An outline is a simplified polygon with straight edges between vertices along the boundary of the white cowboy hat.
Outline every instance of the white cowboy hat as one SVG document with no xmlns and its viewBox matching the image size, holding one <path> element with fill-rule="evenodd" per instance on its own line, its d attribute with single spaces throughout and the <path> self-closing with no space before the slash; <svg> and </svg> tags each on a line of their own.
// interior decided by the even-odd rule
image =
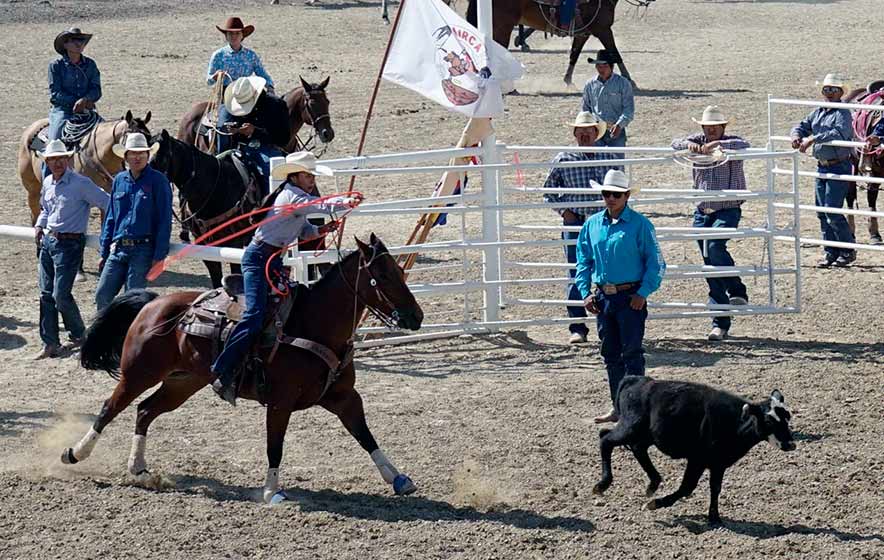
<svg viewBox="0 0 884 560">
<path fill-rule="evenodd" d="M 607 172 L 601 185 L 594 181 L 590 181 L 593 189 L 598 191 L 621 192 L 628 192 L 635 193 L 639 192 L 640 188 L 636 186 L 630 186 L 628 178 L 623 171 L 612 169 Z"/>
<path fill-rule="evenodd" d="M 125 144 L 115 144 L 112 148 L 113 153 L 123 160 L 125 157 L 125 153 L 129 151 L 149 151 L 152 156 L 161 148 L 157 142 L 152 145 L 148 145 L 148 141 L 142 133 L 133 132 L 126 135 Z"/>
<path fill-rule="evenodd" d="M 306 151 L 292 153 L 287 155 L 284 162 L 272 168 L 271 173 L 272 178 L 278 180 L 283 180 L 287 178 L 289 174 L 300 172 L 305 172 L 312 175 L 331 176 L 333 171 L 326 166 L 318 165 L 315 155 L 312 152 Z"/>
<path fill-rule="evenodd" d="M 39 153 L 40 157 L 44 159 L 52 157 L 68 157 L 74 154 L 74 150 L 68 150 L 64 142 L 59 139 L 56 139 L 49 142 L 45 147 L 43 151 Z"/>
<path fill-rule="evenodd" d="M 840 88 L 843 92 L 847 90 L 847 81 L 840 74 L 834 73 L 829 73 L 823 79 L 822 83 L 818 82 L 817 81 L 817 85 L 821 87 L 827 87 L 827 86 Z"/>
<path fill-rule="evenodd" d="M 599 119 L 590 111 L 581 111 L 577 116 L 573 122 L 568 124 L 569 127 L 578 128 L 597 127 L 599 138 L 605 134 L 607 126 L 605 122 Z"/>
<path fill-rule="evenodd" d="M 224 93 L 224 103 L 229 113 L 235 116 L 244 116 L 250 113 L 257 102 L 260 95 L 264 90 L 266 83 L 266 79 L 253 75 L 247 77 L 239 78 L 227 87 Z"/>
<path fill-rule="evenodd" d="M 692 118 L 692 121 L 703 126 L 725 125 L 729 123 L 730 121 L 724 114 L 717 105 L 709 105 L 704 110 L 702 116 L 699 120 Z"/>
</svg>

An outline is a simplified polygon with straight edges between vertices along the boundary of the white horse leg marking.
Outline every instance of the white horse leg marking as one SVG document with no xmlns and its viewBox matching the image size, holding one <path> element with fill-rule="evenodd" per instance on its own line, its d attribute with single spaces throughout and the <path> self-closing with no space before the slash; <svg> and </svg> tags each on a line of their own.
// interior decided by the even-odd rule
<svg viewBox="0 0 884 560">
<path fill-rule="evenodd" d="M 269 503 L 273 497 L 279 490 L 279 468 L 269 468 L 266 475 L 263 493 L 263 499 L 265 503 Z"/>
<path fill-rule="evenodd" d="M 392 485 L 396 477 L 400 474 L 398 470 L 388 459 L 380 449 L 376 449 L 370 455 L 385 482 Z"/>
<path fill-rule="evenodd" d="M 139 435 L 137 434 L 133 436 L 132 445 L 128 462 L 128 470 L 132 475 L 137 476 L 147 471 L 147 466 L 145 458 L 146 440 L 146 435 Z"/>
<path fill-rule="evenodd" d="M 81 440 L 77 443 L 73 449 L 73 456 L 78 461 L 86 460 L 91 454 L 101 434 L 96 431 L 91 426 L 88 431 Z"/>
</svg>

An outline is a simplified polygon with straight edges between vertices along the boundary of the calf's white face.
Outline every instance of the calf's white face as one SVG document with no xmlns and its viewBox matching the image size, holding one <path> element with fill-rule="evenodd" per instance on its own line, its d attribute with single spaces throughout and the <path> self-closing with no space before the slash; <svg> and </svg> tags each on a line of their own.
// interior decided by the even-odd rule
<svg viewBox="0 0 884 560">
<path fill-rule="evenodd" d="M 764 416 L 764 431 L 768 433 L 767 439 L 769 443 L 775 447 L 784 451 L 790 451 L 796 448 L 793 435 L 789 425 L 791 414 L 785 405 L 783 394 L 776 389 L 771 395 L 766 407 L 767 409 Z"/>
</svg>

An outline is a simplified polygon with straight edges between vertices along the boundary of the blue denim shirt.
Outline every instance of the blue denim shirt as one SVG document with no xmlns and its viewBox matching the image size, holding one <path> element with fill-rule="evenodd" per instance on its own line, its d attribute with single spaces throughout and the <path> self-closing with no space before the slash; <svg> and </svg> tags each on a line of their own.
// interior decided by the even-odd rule
<svg viewBox="0 0 884 560">
<path fill-rule="evenodd" d="M 820 144 L 831 141 L 853 141 L 852 116 L 850 110 L 819 107 L 791 130 L 791 137 L 802 139 L 813 134 L 815 140 L 812 148 L 814 157 L 821 160 L 838 160 L 847 159 L 851 154 L 851 148 L 843 147 L 824 146 Z"/>
<path fill-rule="evenodd" d="M 603 81 L 597 76 L 587 82 L 584 88 L 583 97 L 582 111 L 590 111 L 609 124 L 616 124 L 625 129 L 630 124 L 634 117 L 634 93 L 631 83 L 621 75 L 613 73 L 607 81 Z"/>
<path fill-rule="evenodd" d="M 211 77 L 217 70 L 224 70 L 230 77 L 224 76 L 225 86 L 229 85 L 231 81 L 254 74 L 264 78 L 267 82 L 267 86 L 271 88 L 275 87 L 272 79 L 266 71 L 258 54 L 254 51 L 242 46 L 239 51 L 234 51 L 228 44 L 213 53 L 208 66 L 207 75 L 207 85 L 213 86 L 216 80 Z"/>
<path fill-rule="evenodd" d="M 85 98 L 94 102 L 99 100 L 102 95 L 99 70 L 95 62 L 90 58 L 82 55 L 79 64 L 73 64 L 66 55 L 58 58 L 50 63 L 48 70 L 48 79 L 50 94 L 50 102 L 52 106 L 71 110 L 79 98 Z"/>
<path fill-rule="evenodd" d="M 640 282 L 641 286 L 637 293 L 646 298 L 660 287 L 666 266 L 652 224 L 646 217 L 626 206 L 617 220 L 611 220 L 606 209 L 594 214 L 585 223 L 580 232 L 576 246 L 577 256 L 575 283 L 584 299 L 591 294 L 591 284 Z"/>
<path fill-rule="evenodd" d="M 172 195 L 171 186 L 166 176 L 148 165 L 137 179 L 133 178 L 129 170 L 125 170 L 117 174 L 114 179 L 111 192 L 111 200 L 100 238 L 100 253 L 102 258 L 109 257 L 111 244 L 123 238 L 133 239 L 151 238 L 154 246 L 153 260 L 163 260 L 168 254 L 171 229 L 171 211 Z"/>
<path fill-rule="evenodd" d="M 884 115 L 879 120 L 874 127 L 872 131 L 871 136 L 875 136 L 877 137 L 884 138 Z"/>
<path fill-rule="evenodd" d="M 106 211 L 110 196 L 90 179 L 68 168 L 57 182 L 51 174 L 44 178 L 40 199 L 41 212 L 38 217 L 35 225 L 42 228 L 61 233 L 85 233 L 88 225 L 90 207 L 98 207 L 102 212 Z"/>
</svg>

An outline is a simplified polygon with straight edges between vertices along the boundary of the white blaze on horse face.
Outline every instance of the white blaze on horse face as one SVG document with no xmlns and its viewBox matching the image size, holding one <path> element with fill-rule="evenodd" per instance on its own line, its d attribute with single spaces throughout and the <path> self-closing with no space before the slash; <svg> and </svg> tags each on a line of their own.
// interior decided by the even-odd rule
<svg viewBox="0 0 884 560">
<path fill-rule="evenodd" d="M 392 485 L 399 472 L 397 468 L 391 463 L 380 449 L 377 449 L 371 453 L 371 457 L 385 482 Z"/>
<path fill-rule="evenodd" d="M 146 440 L 146 435 L 141 435 L 135 434 L 133 436 L 130 454 L 128 461 L 128 469 L 131 474 L 137 476 L 147 471 L 146 458 L 145 460 Z"/>
<path fill-rule="evenodd" d="M 269 468 L 266 475 L 263 493 L 263 497 L 265 504 L 270 502 L 271 498 L 278 492 L 279 486 L 279 468 Z"/>
<path fill-rule="evenodd" d="M 100 437 L 100 433 L 96 432 L 92 426 L 86 434 L 76 445 L 73 450 L 74 457 L 79 461 L 87 459 L 91 454 L 97 441 Z"/>
</svg>

